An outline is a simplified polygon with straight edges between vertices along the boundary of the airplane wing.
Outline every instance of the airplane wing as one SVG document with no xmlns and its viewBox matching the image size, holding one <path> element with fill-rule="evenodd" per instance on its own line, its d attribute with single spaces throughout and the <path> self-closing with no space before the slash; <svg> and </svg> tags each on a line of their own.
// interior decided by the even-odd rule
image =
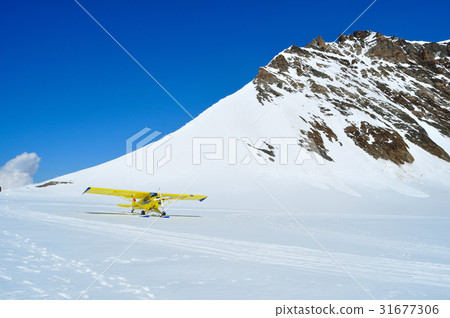
<svg viewBox="0 0 450 318">
<path fill-rule="evenodd" d="M 207 196 L 203 195 L 197 195 L 181 194 L 177 194 L 161 193 L 161 195 L 164 200 L 168 199 L 169 200 L 197 200 L 201 202 L 207 198 Z"/>
<path fill-rule="evenodd" d="M 149 192 L 145 192 L 133 191 L 123 190 L 111 189 L 101 188 L 89 187 L 84 191 L 83 195 L 85 193 L 89 193 L 105 195 L 119 196 L 132 199 L 133 198 L 138 199 L 142 199 L 146 197 L 151 193 Z"/>
</svg>

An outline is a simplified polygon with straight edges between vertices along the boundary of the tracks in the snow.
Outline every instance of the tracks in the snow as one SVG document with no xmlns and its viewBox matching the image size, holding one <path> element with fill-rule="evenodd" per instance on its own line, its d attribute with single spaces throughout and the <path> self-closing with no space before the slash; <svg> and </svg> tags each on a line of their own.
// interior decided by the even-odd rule
<svg viewBox="0 0 450 318">
<path fill-rule="evenodd" d="M 230 239 L 194 234 L 160 230 L 151 227 L 141 238 L 138 242 L 175 248 L 185 250 L 189 250 L 217 257 L 226 260 L 238 262 L 249 262 L 275 265 L 316 273 L 342 276 L 346 276 L 342 269 L 323 251 L 297 246 L 264 243 Z M 393 259 L 389 258 L 363 256 L 330 251 L 334 258 L 350 273 L 355 277 L 362 280 L 366 279 L 396 283 L 412 283 L 450 287 L 450 266 L 446 264 L 441 264 Z M 79 218 L 29 211 L 27 215 L 47 223 L 62 224 L 68 226 L 122 238 L 131 242 L 143 232 L 145 228 L 131 225 L 89 220 Z"/>
</svg>

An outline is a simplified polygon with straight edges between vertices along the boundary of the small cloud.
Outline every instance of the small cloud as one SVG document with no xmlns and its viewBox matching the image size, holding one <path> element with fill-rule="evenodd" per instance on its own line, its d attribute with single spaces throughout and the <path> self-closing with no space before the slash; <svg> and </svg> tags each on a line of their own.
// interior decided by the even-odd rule
<svg viewBox="0 0 450 318">
<path fill-rule="evenodd" d="M 37 171 L 39 167 L 40 159 L 36 153 L 28 153 L 24 152 L 26 153 L 21 154 L 7 162 L 4 166 L 0 167 L 0 186 L 3 189 L 9 189 L 18 187 L 33 183 L 33 179 L 32 177 Z"/>
</svg>

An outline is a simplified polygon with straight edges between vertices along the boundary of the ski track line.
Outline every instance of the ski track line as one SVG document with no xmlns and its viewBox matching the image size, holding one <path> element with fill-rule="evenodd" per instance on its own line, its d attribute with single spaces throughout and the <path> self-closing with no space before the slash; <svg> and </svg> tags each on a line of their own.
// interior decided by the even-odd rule
<svg viewBox="0 0 450 318">
<path fill-rule="evenodd" d="M 151 245 L 158 245 L 184 249 L 198 252 L 219 257 L 225 260 L 262 263 L 280 266 L 285 266 L 315 273 L 327 273 L 335 275 L 345 276 L 341 269 L 326 255 L 322 251 L 302 247 L 234 240 L 201 235 L 166 231 L 153 229 L 149 229 L 139 242 Z M 450 287 L 450 265 L 412 261 L 405 261 L 387 258 L 362 256 L 343 253 L 332 253 L 335 258 L 353 275 L 359 278 L 381 280 L 391 282 L 425 284 L 446 287 Z M 97 233 L 102 233 L 116 237 L 120 234 L 123 239 L 132 241 L 144 228 L 122 224 L 115 224 L 99 221 L 82 220 L 82 219 L 29 211 L 28 217 L 32 217 L 46 223 L 63 224 L 67 226 L 91 231 Z"/>
</svg>

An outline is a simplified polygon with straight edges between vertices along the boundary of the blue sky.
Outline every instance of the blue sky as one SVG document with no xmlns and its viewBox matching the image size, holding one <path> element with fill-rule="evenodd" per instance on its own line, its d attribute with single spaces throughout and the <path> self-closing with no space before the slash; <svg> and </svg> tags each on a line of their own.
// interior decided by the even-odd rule
<svg viewBox="0 0 450 318">
<path fill-rule="evenodd" d="M 23 152 L 35 152 L 43 159 L 35 178 L 38 182 L 108 161 L 125 154 L 125 139 L 147 126 L 167 135 L 192 119 L 160 89 L 73 0 L 41 1 L 16 1 L 2 2 L 0 13 L 0 108 L 0 166 Z M 195 116 L 222 98 L 234 92 L 253 79 L 260 66 L 264 66 L 279 52 L 293 44 L 303 46 L 319 34 L 327 41 L 332 41 L 373 1 L 140 1 L 78 0 L 81 4 Z M 397 1 L 378 0 L 346 33 L 356 30 L 371 30 L 412 40 L 439 41 L 450 39 L 450 28 L 448 16 L 450 5 L 448 1 Z"/>
</svg>

